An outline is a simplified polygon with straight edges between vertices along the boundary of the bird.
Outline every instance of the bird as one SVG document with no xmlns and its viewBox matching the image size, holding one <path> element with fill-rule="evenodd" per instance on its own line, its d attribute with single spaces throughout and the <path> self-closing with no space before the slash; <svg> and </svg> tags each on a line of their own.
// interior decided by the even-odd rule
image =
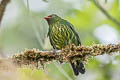
<svg viewBox="0 0 120 80">
<path fill-rule="evenodd" d="M 69 46 L 73 44 L 77 46 L 81 45 L 81 42 L 78 34 L 75 30 L 73 25 L 71 23 L 55 14 L 52 14 L 46 17 L 43 18 L 47 21 L 49 27 L 47 37 L 48 35 L 51 44 L 54 50 L 62 50 L 60 49 L 67 47 L 65 46 Z M 78 60 L 74 62 L 70 61 L 70 63 L 72 67 L 74 73 L 77 77 L 79 74 L 79 73 L 84 74 L 85 72 L 85 68 L 83 62 L 79 60 Z"/>
</svg>

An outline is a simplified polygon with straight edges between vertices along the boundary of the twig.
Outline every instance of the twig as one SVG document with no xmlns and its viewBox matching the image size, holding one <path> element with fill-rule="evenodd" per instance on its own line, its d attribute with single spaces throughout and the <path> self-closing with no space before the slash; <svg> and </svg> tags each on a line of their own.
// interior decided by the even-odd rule
<svg viewBox="0 0 120 80">
<path fill-rule="evenodd" d="M 109 19 L 113 22 L 119 27 L 120 27 L 120 22 L 112 16 L 99 4 L 98 0 L 91 0 L 96 6 L 99 10 L 101 10 L 102 13 Z"/>
<path fill-rule="evenodd" d="M 2 18 L 5 11 L 7 4 L 11 1 L 9 0 L 2 0 L 0 6 L 0 23 L 1 25 Z"/>
</svg>

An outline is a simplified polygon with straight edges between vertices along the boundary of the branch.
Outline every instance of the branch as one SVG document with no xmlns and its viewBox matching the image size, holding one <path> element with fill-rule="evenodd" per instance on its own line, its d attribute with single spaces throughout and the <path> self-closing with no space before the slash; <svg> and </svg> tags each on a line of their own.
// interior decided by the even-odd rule
<svg viewBox="0 0 120 80">
<path fill-rule="evenodd" d="M 7 4 L 11 1 L 9 0 L 2 0 L 0 6 L 0 23 L 1 25 L 2 18 L 5 11 Z"/>
<path fill-rule="evenodd" d="M 81 45 L 83 46 L 77 46 L 73 45 L 70 47 L 65 48 L 65 49 L 54 51 L 40 51 L 39 49 L 25 50 L 24 52 L 20 53 L 17 54 L 12 57 L 12 61 L 16 64 L 20 66 L 25 65 L 35 65 L 33 66 L 38 67 L 38 64 L 43 65 L 47 62 L 48 62 L 48 63 L 53 61 L 68 62 L 73 61 L 80 60 L 84 62 L 88 60 L 88 57 L 101 55 L 105 54 L 109 54 L 108 55 L 115 52 L 120 52 L 120 43 L 116 44 L 117 45 L 113 44 L 104 45 L 100 44 L 94 44 L 91 46 L 87 46 Z"/>
<path fill-rule="evenodd" d="M 120 22 L 109 14 L 99 3 L 98 0 L 92 0 L 92 1 L 97 8 L 109 19 L 113 22 L 119 27 L 120 27 Z"/>
</svg>

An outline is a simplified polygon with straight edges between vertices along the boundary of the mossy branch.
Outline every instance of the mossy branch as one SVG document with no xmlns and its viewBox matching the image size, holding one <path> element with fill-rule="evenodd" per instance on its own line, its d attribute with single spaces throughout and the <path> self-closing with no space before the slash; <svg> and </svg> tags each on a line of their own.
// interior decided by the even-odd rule
<svg viewBox="0 0 120 80">
<path fill-rule="evenodd" d="M 79 60 L 83 61 L 83 62 L 88 60 L 88 57 L 101 55 L 105 54 L 109 54 L 108 55 L 115 52 L 119 52 L 120 50 L 120 43 L 116 44 L 117 45 L 113 44 L 104 45 L 100 44 L 94 44 L 91 46 L 87 46 L 81 45 L 83 46 L 77 46 L 73 45 L 70 47 L 66 47 L 65 49 L 53 51 L 40 51 L 39 49 L 35 49 L 29 50 L 29 49 L 24 51 L 24 52 L 19 53 L 13 56 L 12 59 L 14 62 L 15 63 L 19 65 L 30 65 L 32 64 L 38 66 L 38 62 L 40 65 L 44 65 L 44 63 L 49 62 L 55 61 L 66 62 Z"/>
</svg>

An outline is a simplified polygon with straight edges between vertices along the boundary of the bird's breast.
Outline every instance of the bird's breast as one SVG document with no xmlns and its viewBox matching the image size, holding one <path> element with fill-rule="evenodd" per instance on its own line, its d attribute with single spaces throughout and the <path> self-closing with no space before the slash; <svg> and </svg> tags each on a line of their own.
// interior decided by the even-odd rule
<svg viewBox="0 0 120 80">
<path fill-rule="evenodd" d="M 73 40 L 72 42 L 72 38 L 75 38 L 71 29 L 68 29 L 70 28 L 65 26 L 65 25 L 54 25 L 51 30 L 50 33 L 49 37 L 51 42 L 52 42 L 53 46 L 57 49 L 61 49 L 67 46 L 68 45 L 72 44 Z"/>
</svg>

